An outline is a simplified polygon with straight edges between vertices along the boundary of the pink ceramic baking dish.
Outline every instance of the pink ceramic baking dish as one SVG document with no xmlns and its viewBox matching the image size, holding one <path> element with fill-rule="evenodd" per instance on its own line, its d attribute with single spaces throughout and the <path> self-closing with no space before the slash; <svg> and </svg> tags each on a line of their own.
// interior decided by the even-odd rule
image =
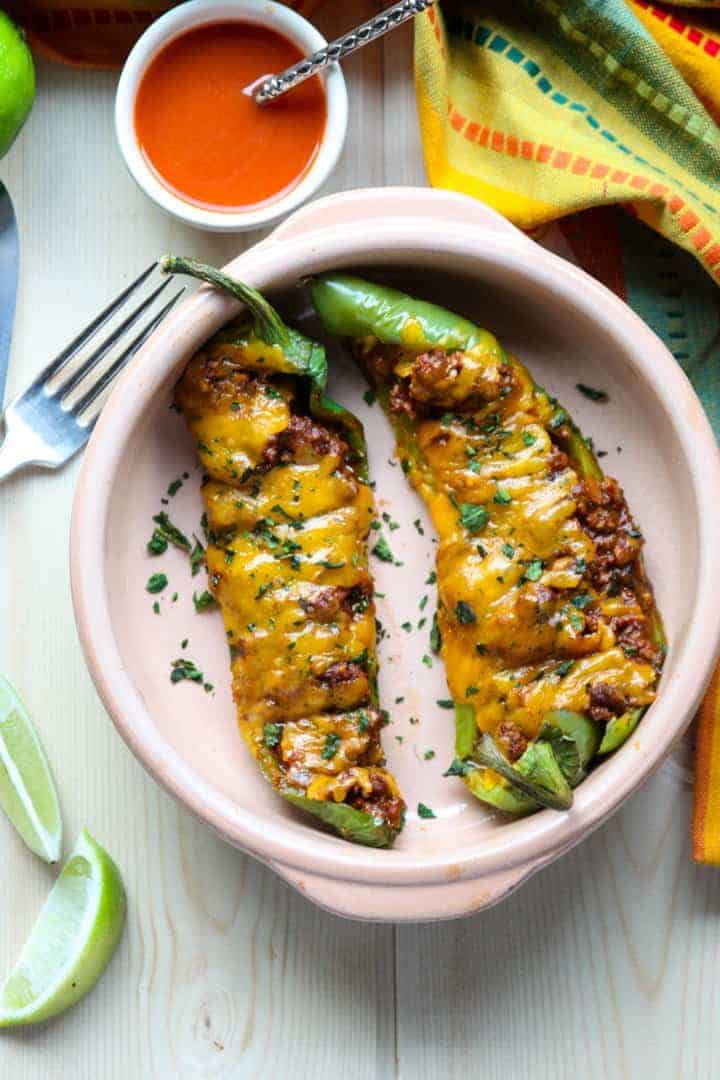
<svg viewBox="0 0 720 1080">
<path fill-rule="evenodd" d="M 187 300 L 151 339 L 119 381 L 86 452 L 74 509 L 71 551 L 73 593 L 78 629 L 91 674 L 117 729 L 141 762 L 164 787 L 232 844 L 262 860 L 318 904 L 346 916 L 376 920 L 427 920 L 460 916 L 497 902 L 539 868 L 561 855 L 607 818 L 658 766 L 691 719 L 712 670 L 720 639 L 720 562 L 715 551 L 720 500 L 720 460 L 708 422 L 686 378 L 657 337 L 616 297 L 575 267 L 542 249 L 482 204 L 450 193 L 401 188 L 351 192 L 320 201 L 299 212 L 226 269 L 275 297 L 286 316 L 310 332 L 318 332 L 300 280 L 324 268 L 353 267 L 454 307 L 490 328 L 568 408 L 606 456 L 604 466 L 620 480 L 647 539 L 647 563 L 671 644 L 658 698 L 629 742 L 579 786 L 571 812 L 544 811 L 518 821 L 499 820 L 470 796 L 460 780 L 441 776 L 453 756 L 452 720 L 435 702 L 448 694 L 440 662 L 426 667 L 427 627 L 408 635 L 401 624 L 415 624 L 433 556 L 432 529 L 397 465 L 388 426 L 379 411 L 364 404 L 362 379 L 336 343 L 330 347 L 332 393 L 360 415 L 366 426 L 379 507 L 399 522 L 391 543 L 402 566 L 376 565 L 380 617 L 388 633 L 381 645 L 381 696 L 393 719 L 383 736 L 391 767 L 399 779 L 411 811 L 394 850 L 358 847 L 315 829 L 282 802 L 262 780 L 238 733 L 231 696 L 226 642 L 218 613 L 195 614 L 191 593 L 205 582 L 190 577 L 187 558 L 172 549 L 159 560 L 146 555 L 145 546 L 168 483 L 186 471 L 190 474 L 170 506 L 173 520 L 188 533 L 197 532 L 201 509 L 198 469 L 182 420 L 168 408 L 175 383 L 193 351 L 239 309 L 234 302 L 204 287 Z M 170 684 L 169 671 L 186 637 L 186 651 L 216 688 L 210 695 L 193 683 Z M 171 580 L 158 618 L 144 584 L 149 574 L 162 568 Z M 611 397 L 602 407 L 577 394 L 577 382 L 603 387 Z M 414 810 L 420 800 L 435 810 L 435 820 L 420 820 Z"/>
</svg>

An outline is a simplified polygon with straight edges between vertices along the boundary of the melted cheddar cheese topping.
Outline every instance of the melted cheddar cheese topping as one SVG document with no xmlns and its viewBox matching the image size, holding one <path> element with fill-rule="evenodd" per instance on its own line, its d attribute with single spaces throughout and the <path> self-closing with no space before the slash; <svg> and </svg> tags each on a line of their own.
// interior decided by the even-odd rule
<svg viewBox="0 0 720 1080">
<path fill-rule="evenodd" d="M 203 488 L 208 538 L 206 557 L 209 587 L 221 607 L 231 655 L 233 689 L 241 733 L 274 786 L 313 799 L 349 803 L 399 826 L 403 806 L 395 780 L 385 769 L 379 736 L 382 720 L 376 693 L 376 633 L 372 583 L 367 568 L 367 539 L 374 511 L 371 489 L 355 472 L 342 431 L 325 426 L 307 415 L 307 382 L 292 374 L 280 351 L 249 344 L 238 328 L 229 327 L 193 358 L 176 389 L 176 403 L 193 435 L 206 477 Z"/>
</svg>

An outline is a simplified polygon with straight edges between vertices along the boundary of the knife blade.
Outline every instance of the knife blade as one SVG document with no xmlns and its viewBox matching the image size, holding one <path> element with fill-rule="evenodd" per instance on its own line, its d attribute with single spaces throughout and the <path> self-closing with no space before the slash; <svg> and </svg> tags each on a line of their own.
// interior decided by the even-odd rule
<svg viewBox="0 0 720 1080">
<path fill-rule="evenodd" d="M 0 413 L 1 413 L 8 368 L 17 292 L 19 257 L 19 247 L 17 223 L 12 202 L 4 185 L 0 181 Z"/>
</svg>

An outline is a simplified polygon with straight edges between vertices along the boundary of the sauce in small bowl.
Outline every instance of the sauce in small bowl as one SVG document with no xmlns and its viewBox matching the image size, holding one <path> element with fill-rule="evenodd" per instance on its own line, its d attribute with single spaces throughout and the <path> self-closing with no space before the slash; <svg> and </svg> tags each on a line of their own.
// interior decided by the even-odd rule
<svg viewBox="0 0 720 1080">
<path fill-rule="evenodd" d="M 318 189 L 332 169 L 342 148 L 347 124 L 347 97 L 342 72 L 336 67 L 312 78 L 269 105 L 259 107 L 244 90 L 259 78 L 280 71 L 326 44 L 316 29 L 289 7 L 266 0 L 223 3 L 218 0 L 191 0 L 167 12 L 149 28 L 134 47 L 123 70 L 116 99 L 116 127 L 119 144 L 129 170 L 142 189 L 164 209 L 190 224 L 218 231 L 240 231 L 265 225 L 289 213 Z"/>
<path fill-rule="evenodd" d="M 205 25 L 181 34 L 162 49 L 151 62 L 142 77 L 135 100 L 134 122 L 137 138 L 144 157 L 162 181 L 179 197 L 201 206 L 225 210 L 236 210 L 256 206 L 287 192 L 299 182 L 317 156 L 326 123 L 325 92 L 317 75 L 270 105 L 259 107 L 242 89 L 266 74 L 280 71 L 302 59 L 301 49 L 271 28 L 234 21 Z"/>
</svg>

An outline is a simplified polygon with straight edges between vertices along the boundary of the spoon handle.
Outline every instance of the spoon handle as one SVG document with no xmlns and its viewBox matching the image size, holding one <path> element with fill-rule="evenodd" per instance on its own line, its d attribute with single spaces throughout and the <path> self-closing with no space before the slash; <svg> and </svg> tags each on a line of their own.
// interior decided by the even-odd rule
<svg viewBox="0 0 720 1080">
<path fill-rule="evenodd" d="M 402 23 L 431 6 L 434 0 L 402 0 L 343 36 L 328 44 L 318 51 L 280 73 L 270 76 L 249 90 L 258 105 L 267 104 L 333 63 L 382 36 Z"/>
</svg>

